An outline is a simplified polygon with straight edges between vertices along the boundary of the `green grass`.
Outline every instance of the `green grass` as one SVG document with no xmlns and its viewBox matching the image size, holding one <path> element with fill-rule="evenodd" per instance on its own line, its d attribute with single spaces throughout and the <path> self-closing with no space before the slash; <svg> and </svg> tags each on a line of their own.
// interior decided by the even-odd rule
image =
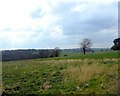
<svg viewBox="0 0 120 96">
<path fill-rule="evenodd" d="M 60 60 L 73 59 L 87 59 L 85 58 L 90 59 L 99 59 L 112 58 L 120 58 L 120 53 L 119 55 L 118 51 L 109 51 L 107 52 L 97 52 L 91 53 L 93 52 L 88 52 L 84 55 L 83 53 L 79 52 L 61 52 L 60 56 L 59 57 L 47 58 L 43 58 L 40 60 Z M 68 56 L 63 56 L 66 55 Z"/>
<path fill-rule="evenodd" d="M 68 52 L 64 53 L 66 52 L 61 53 L 60 57 L 61 55 L 61 58 L 66 58 L 64 57 L 69 58 L 75 58 L 73 59 L 77 58 L 81 58 L 82 59 L 87 58 L 92 59 L 90 58 L 95 59 L 109 58 L 118 58 L 118 52 L 116 51 L 110 51 L 106 52 L 96 52 L 94 53 L 88 52 L 84 55 L 83 53 L 77 52 Z M 67 57 L 63 55 L 65 55 L 66 53 Z"/>
<path fill-rule="evenodd" d="M 43 59 L 39 59 L 23 60 L 13 61 L 3 62 L 2 70 L 3 84 L 3 93 L 6 94 L 117 94 L 118 86 L 118 60 L 116 56 L 117 52 L 107 52 L 105 53 L 89 53 L 85 55 L 80 54 L 76 53 L 62 53 L 60 57 L 56 58 Z M 70 54 L 66 57 L 64 57 L 64 54 Z M 112 56 L 109 55 L 111 54 Z"/>
</svg>

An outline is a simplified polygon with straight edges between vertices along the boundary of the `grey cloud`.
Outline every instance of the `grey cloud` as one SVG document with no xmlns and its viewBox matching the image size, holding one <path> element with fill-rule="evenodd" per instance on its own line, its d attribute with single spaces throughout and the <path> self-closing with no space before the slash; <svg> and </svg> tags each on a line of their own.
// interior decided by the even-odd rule
<svg viewBox="0 0 120 96">
<path fill-rule="evenodd" d="M 40 8 L 38 8 L 31 13 L 31 17 L 34 19 L 39 18 L 43 16 L 42 11 L 42 9 Z"/>
<path fill-rule="evenodd" d="M 31 35 L 24 44 L 17 46 L 11 46 L 13 45 L 9 44 L 9 40 L 7 40 L 2 43 L 1 42 L 1 46 L 8 47 L 8 46 L 12 48 L 13 47 L 19 48 L 17 47 L 26 48 L 53 48 L 57 46 L 61 48 L 61 47 L 64 48 L 69 46 L 69 48 L 75 46 L 79 47 L 79 43 L 82 39 L 87 38 L 91 39 L 93 43 L 97 45 L 107 43 L 111 44 L 113 40 L 116 36 L 116 34 L 114 34 L 115 30 L 111 35 L 108 31 L 116 29 L 117 23 L 116 14 L 117 16 L 117 10 L 116 12 L 117 7 L 117 3 L 107 4 L 102 4 L 94 5 L 96 4 L 91 5 L 88 3 L 87 2 L 86 10 L 82 12 L 73 12 L 72 13 L 71 8 L 75 7 L 78 3 L 68 2 L 70 3 L 60 3 L 58 6 L 54 7 L 53 6 L 52 14 L 50 15 L 59 16 L 60 16 L 60 19 L 57 21 L 55 21 L 55 24 L 51 24 L 49 27 L 44 30 L 41 27 L 37 29 L 33 29 L 30 27 L 23 29 L 22 30 L 26 32 L 33 32 L 35 33 Z M 51 28 L 55 26 L 60 26 L 62 29 L 64 33 L 63 34 L 68 37 L 62 40 L 55 39 L 49 36 L 51 31 L 52 31 Z M 43 16 L 41 8 L 37 8 L 31 15 L 31 17 L 34 19 L 41 18 L 41 16 Z M 108 29 L 106 33 L 101 34 L 100 32 L 105 29 Z M 10 32 L 9 28 L 5 30 Z M 79 4 L 82 5 L 83 3 Z M 95 47 L 97 46 L 92 46 Z M 3 40 L 2 38 L 1 40 Z M 109 48 L 109 45 L 108 46 Z"/>
<path fill-rule="evenodd" d="M 97 32 L 97 31 L 105 29 L 110 28 L 113 26 L 116 26 L 117 19 L 116 21 L 115 15 L 117 15 L 116 8 L 116 4 L 118 3 L 113 3 L 109 5 L 104 4 L 102 5 L 89 5 L 88 3 L 87 8 L 88 6 L 87 11 L 83 12 L 84 13 L 79 13 L 71 12 L 70 9 L 77 4 L 73 3 L 65 3 L 61 5 L 57 8 L 56 7 L 56 11 L 53 11 L 57 13 L 55 14 L 61 14 L 62 18 L 60 22 L 60 26 L 61 24 L 63 28 L 65 34 L 69 35 L 84 34 L 88 34 L 92 32 Z"/>
<path fill-rule="evenodd" d="M 78 4 L 76 3 L 64 3 L 62 4 L 61 4 L 55 8 L 54 9 L 53 14 L 59 14 L 61 17 L 61 19 L 58 24 L 61 25 L 64 32 L 64 34 L 68 36 L 68 41 L 65 43 L 69 45 L 74 44 L 78 45 L 79 42 L 84 38 L 90 38 L 96 45 L 99 44 L 103 44 L 104 46 L 105 42 L 107 45 L 108 43 L 111 44 L 113 39 L 117 37 L 116 36 L 117 31 L 115 31 L 114 30 L 113 34 L 110 34 L 109 31 L 115 29 L 117 30 L 116 25 L 117 27 L 117 3 L 102 4 L 98 4 L 97 2 L 97 5 L 95 4 L 92 5 L 88 3 L 87 2 L 86 11 L 80 12 L 72 12 L 71 9 L 72 8 L 76 5 Z M 100 30 L 101 31 L 103 30 L 107 30 L 107 32 L 102 34 L 99 34 Z M 81 5 L 83 4 L 82 2 Z M 115 35 L 114 33 L 115 32 Z"/>
<path fill-rule="evenodd" d="M 13 29 L 8 27 L 2 30 L 4 32 L 9 32 L 13 31 Z"/>
</svg>

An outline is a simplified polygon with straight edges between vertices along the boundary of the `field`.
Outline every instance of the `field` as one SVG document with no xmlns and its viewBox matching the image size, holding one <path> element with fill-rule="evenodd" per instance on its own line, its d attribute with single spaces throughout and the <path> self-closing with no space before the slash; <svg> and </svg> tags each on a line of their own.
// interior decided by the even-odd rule
<svg viewBox="0 0 120 96">
<path fill-rule="evenodd" d="M 116 52 L 88 53 L 85 55 L 76 52 L 72 53 L 68 52 L 69 53 L 61 53 L 60 57 L 54 58 L 39 59 L 23 60 L 13 61 L 3 62 L 2 65 L 3 88 L 3 93 L 6 94 L 118 94 L 118 53 Z"/>
</svg>

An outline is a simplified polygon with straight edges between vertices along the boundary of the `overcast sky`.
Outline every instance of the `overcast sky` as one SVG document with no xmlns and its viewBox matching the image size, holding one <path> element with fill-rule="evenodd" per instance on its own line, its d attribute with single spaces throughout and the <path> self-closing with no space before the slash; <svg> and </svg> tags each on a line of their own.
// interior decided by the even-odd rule
<svg viewBox="0 0 120 96">
<path fill-rule="evenodd" d="M 113 44 L 113 40 L 118 37 L 118 27 L 117 29 L 118 23 L 117 25 L 118 19 L 118 0 L 0 0 L 0 49 L 10 49 L 31 48 L 29 49 L 38 48 L 52 48 L 56 47 L 65 48 L 77 48 L 79 47 L 79 43 L 85 38 L 90 38 L 93 44 L 92 47 L 101 47 L 108 48 L 112 46 Z"/>
</svg>

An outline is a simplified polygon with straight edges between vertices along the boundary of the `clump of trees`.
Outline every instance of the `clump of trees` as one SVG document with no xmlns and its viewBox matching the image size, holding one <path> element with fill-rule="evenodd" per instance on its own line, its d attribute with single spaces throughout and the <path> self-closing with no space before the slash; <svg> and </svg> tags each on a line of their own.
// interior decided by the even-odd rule
<svg viewBox="0 0 120 96">
<path fill-rule="evenodd" d="M 118 39 L 114 39 L 113 43 L 115 44 L 110 48 L 113 50 L 120 50 L 120 38 L 116 38 Z"/>
<path fill-rule="evenodd" d="M 8 61 L 19 60 L 32 59 L 43 58 L 58 57 L 60 55 L 60 51 L 59 47 L 55 47 L 57 48 L 46 50 L 48 49 L 44 50 L 37 50 L 33 49 L 23 50 L 8 50 L 2 51 L 2 61 Z"/>
<path fill-rule="evenodd" d="M 81 47 L 84 54 L 86 54 L 86 52 L 92 45 L 92 43 L 90 39 L 82 39 L 84 40 L 80 43 L 80 47 Z"/>
</svg>

